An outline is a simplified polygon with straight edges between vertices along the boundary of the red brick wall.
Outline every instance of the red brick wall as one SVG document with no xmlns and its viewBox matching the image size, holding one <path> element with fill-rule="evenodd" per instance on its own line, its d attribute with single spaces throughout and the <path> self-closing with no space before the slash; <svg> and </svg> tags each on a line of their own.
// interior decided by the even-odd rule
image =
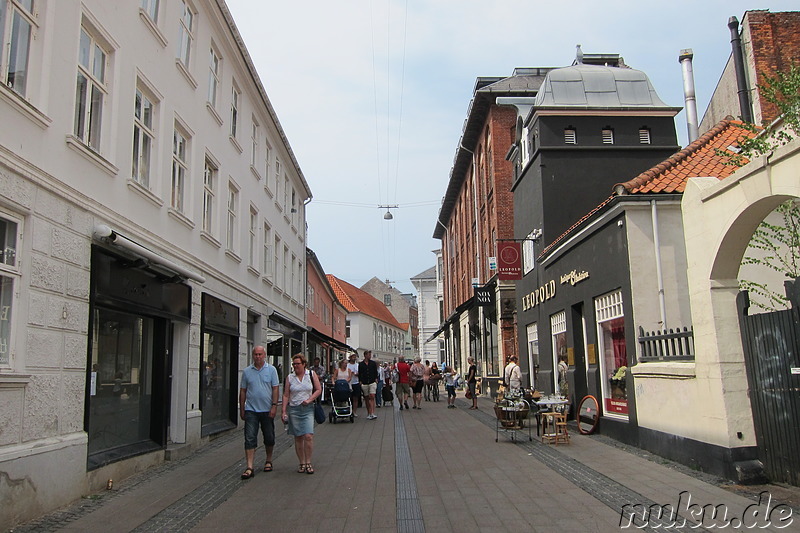
<svg viewBox="0 0 800 533">
<path fill-rule="evenodd" d="M 763 73 L 773 75 L 778 71 L 787 71 L 792 64 L 800 65 L 800 12 L 785 12 L 771 13 L 767 11 L 748 11 L 743 22 L 745 46 L 749 45 L 752 55 L 752 67 L 756 73 L 755 85 L 764 84 Z M 776 106 L 760 98 L 754 104 L 757 117 L 759 108 L 762 122 L 770 122 L 777 118 L 778 112 Z"/>
</svg>

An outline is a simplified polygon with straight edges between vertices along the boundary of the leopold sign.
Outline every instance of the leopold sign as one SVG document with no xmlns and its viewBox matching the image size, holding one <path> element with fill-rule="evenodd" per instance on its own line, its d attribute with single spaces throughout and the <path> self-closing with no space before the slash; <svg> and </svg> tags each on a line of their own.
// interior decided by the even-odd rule
<svg viewBox="0 0 800 533">
<path fill-rule="evenodd" d="M 498 253 L 497 257 L 498 277 L 501 280 L 522 280 L 522 260 L 520 250 L 520 243 L 513 241 L 498 241 Z"/>
</svg>

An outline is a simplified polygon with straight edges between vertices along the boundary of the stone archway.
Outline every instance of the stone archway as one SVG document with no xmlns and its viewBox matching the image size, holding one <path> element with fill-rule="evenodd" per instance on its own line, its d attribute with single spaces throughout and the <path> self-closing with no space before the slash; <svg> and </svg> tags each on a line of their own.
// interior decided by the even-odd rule
<svg viewBox="0 0 800 533">
<path fill-rule="evenodd" d="M 787 199 L 800 196 L 800 141 L 795 141 L 768 156 L 758 158 L 723 181 L 713 178 L 694 178 L 689 181 L 682 202 L 688 269 L 688 284 L 695 338 L 697 390 L 701 391 L 698 397 L 705 407 L 697 412 L 704 429 L 703 440 L 731 449 L 756 446 L 744 359 L 736 307 L 739 267 L 751 236 L 760 222 L 776 207 Z"/>
</svg>

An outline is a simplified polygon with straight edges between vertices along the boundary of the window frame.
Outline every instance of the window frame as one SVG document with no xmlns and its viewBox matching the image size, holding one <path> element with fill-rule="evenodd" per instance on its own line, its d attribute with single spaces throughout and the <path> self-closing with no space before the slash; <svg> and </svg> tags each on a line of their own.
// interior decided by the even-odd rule
<svg viewBox="0 0 800 533">
<path fill-rule="evenodd" d="M 192 5 L 187 0 L 178 0 L 182 6 L 182 12 L 179 18 L 179 33 L 177 42 L 176 59 L 188 72 L 193 55 L 192 50 L 195 40 L 194 29 L 195 31 L 195 21 L 197 14 Z"/>
<path fill-rule="evenodd" d="M 226 250 L 234 254 L 236 253 L 238 229 L 238 212 L 239 196 L 240 188 L 231 180 L 228 181 L 226 208 L 226 228 L 225 241 Z"/>
<path fill-rule="evenodd" d="M 251 202 L 249 212 L 249 238 L 248 261 L 248 266 L 255 271 L 258 272 L 257 258 L 258 254 L 256 249 L 258 241 L 258 231 L 259 227 L 258 222 L 258 208 Z"/>
<path fill-rule="evenodd" d="M 625 404 L 624 410 L 612 410 L 612 400 L 621 401 L 612 397 L 610 378 L 617 369 L 609 369 L 606 360 L 606 348 L 605 344 L 606 336 L 604 335 L 603 324 L 618 320 L 623 320 L 623 336 L 625 335 L 624 328 L 625 308 L 621 289 L 617 289 L 594 298 L 595 315 L 598 355 L 598 367 L 601 378 L 601 395 L 604 416 L 627 419 L 629 415 L 627 411 L 627 399 L 623 400 Z M 627 360 L 628 356 L 626 347 L 625 361 L 628 368 Z"/>
<path fill-rule="evenodd" d="M 156 112 L 157 99 L 139 82 L 135 87 L 133 131 L 133 145 L 131 179 L 146 189 L 150 190 L 150 177 L 154 163 L 155 149 L 157 145 L 156 131 L 154 125 L 157 121 Z M 144 108 L 140 109 L 139 101 L 149 103 L 149 123 L 140 115 L 144 115 Z M 143 160 L 145 152 L 148 152 L 146 164 Z M 143 150 L 146 138 L 148 149 Z"/>
<path fill-rule="evenodd" d="M 615 144 L 614 133 L 614 129 L 609 126 L 602 128 L 601 133 L 602 143 L 605 144 L 611 145 Z"/>
<path fill-rule="evenodd" d="M 102 131 L 102 125 L 104 117 L 104 112 L 109 96 L 108 80 L 107 75 L 111 70 L 109 66 L 111 53 L 107 45 L 94 29 L 82 23 L 80 30 L 81 35 L 78 53 L 77 70 L 78 85 L 76 89 L 73 130 L 74 137 L 88 148 L 97 153 L 101 153 Z M 83 64 L 82 53 L 84 34 L 89 39 L 87 56 L 86 60 L 88 64 Z M 95 71 L 97 67 L 97 51 L 102 52 L 101 80 Z M 95 88 L 99 92 L 100 99 L 97 109 L 94 102 Z M 80 81 L 82 76 L 86 81 L 82 91 Z"/>
<path fill-rule="evenodd" d="M 185 214 L 186 198 L 187 177 L 189 173 L 190 147 L 191 138 L 187 132 L 182 129 L 176 121 L 173 128 L 173 136 L 171 164 L 170 195 L 170 207 L 181 214 Z M 177 152 L 176 137 L 179 137 L 184 142 L 180 143 L 183 147 L 183 155 Z M 176 170 L 178 174 L 176 181 Z"/>
<path fill-rule="evenodd" d="M 23 98 L 27 97 L 28 82 L 30 78 L 30 62 L 32 47 L 38 29 L 37 18 L 37 5 L 36 0 L 31 0 L 31 10 L 26 9 L 20 0 L 7 0 L 5 9 L 0 15 L 0 49 L 4 50 L 0 57 L 0 82 L 7 88 Z M 15 65 L 19 60 L 19 54 L 15 54 L 15 50 L 19 51 L 19 43 L 22 38 L 27 41 L 22 52 L 24 65 L 21 77 L 21 87 L 16 84 L 18 69 L 14 73 L 14 82 L 9 83 L 12 61 Z M 15 35 L 15 29 L 20 28 L 15 23 L 15 16 L 18 16 L 21 21 L 27 25 L 27 35 L 22 37 L 18 34 Z"/>
<path fill-rule="evenodd" d="M 216 109 L 218 106 L 219 90 L 221 85 L 222 71 L 222 57 L 212 44 L 209 48 L 210 52 L 209 57 L 209 75 L 207 91 L 207 101 L 212 108 Z"/>
<path fill-rule="evenodd" d="M 577 130 L 571 126 L 564 129 L 564 144 L 573 145 L 577 145 Z"/>
<path fill-rule="evenodd" d="M 272 280 L 273 274 L 272 267 L 274 260 L 272 229 L 267 220 L 265 218 L 262 228 L 263 244 L 262 253 L 263 251 L 262 262 L 262 277 L 267 280 Z"/>
<path fill-rule="evenodd" d="M 239 122 L 240 100 L 242 94 L 240 89 L 233 83 L 231 91 L 231 100 L 230 127 L 229 134 L 232 139 L 236 140 L 237 138 Z"/>
<path fill-rule="evenodd" d="M 15 319 L 16 315 L 14 311 L 19 307 L 19 296 L 22 273 L 20 262 L 21 251 L 24 244 L 24 218 L 0 208 L 0 219 L 7 223 L 13 224 L 14 228 L 6 227 L 6 234 L 2 236 L 3 248 L 0 252 L 0 281 L 4 278 L 9 280 L 10 290 L 4 295 L 2 291 L 4 285 L 0 284 L 0 370 L 14 370 L 15 354 Z M 9 229 L 13 229 L 14 242 L 13 252 L 9 252 L 10 248 L 6 240 Z M 13 263 L 6 260 L 9 253 L 13 253 Z M 5 295 L 5 302 L 2 300 Z"/>
<path fill-rule="evenodd" d="M 153 23 L 157 25 L 159 16 L 160 6 L 160 0 L 141 0 L 140 6 L 143 12 L 151 19 Z"/>
<path fill-rule="evenodd" d="M 203 201 L 201 221 L 202 230 L 213 237 L 215 207 L 216 199 L 216 184 L 218 180 L 219 167 L 209 155 L 206 155 L 204 163 L 203 184 Z"/>
<path fill-rule="evenodd" d="M 552 342 L 553 380 L 554 392 L 558 393 L 560 390 L 558 383 L 558 363 L 559 355 L 567 355 L 567 336 L 566 313 L 565 309 L 550 315 L 550 333 Z M 563 353 L 560 353 L 559 339 L 559 335 L 563 335 Z"/>
</svg>

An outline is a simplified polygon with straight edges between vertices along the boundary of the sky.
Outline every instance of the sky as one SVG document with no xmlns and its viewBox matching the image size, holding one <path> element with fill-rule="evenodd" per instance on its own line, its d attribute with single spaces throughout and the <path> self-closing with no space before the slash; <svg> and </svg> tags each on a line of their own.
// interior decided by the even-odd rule
<svg viewBox="0 0 800 533">
<path fill-rule="evenodd" d="M 624 0 L 552 2 L 532 0 L 306 0 L 302 2 L 279 0 L 226 0 L 314 198 L 307 207 L 308 241 L 326 272 L 360 287 L 373 277 L 386 280 L 403 292 L 416 292 L 409 279 L 434 265 L 440 242 L 432 237 L 477 77 L 512 75 L 515 67 L 569 67 L 579 43 L 584 53 L 618 53 L 628 66 L 646 72 L 661 99 L 670 106 L 684 106 L 682 73 L 678 59 L 681 49 L 692 48 L 698 112 L 701 119 L 731 51 L 728 18 L 734 15 L 741 21 L 746 10 L 769 9 L 773 12 L 797 10 L 797 0 L 717 0 L 657 2 Z M 680 145 L 687 144 L 686 121 L 683 110 L 675 119 Z M 383 219 L 388 209 L 393 220 Z"/>
</svg>

